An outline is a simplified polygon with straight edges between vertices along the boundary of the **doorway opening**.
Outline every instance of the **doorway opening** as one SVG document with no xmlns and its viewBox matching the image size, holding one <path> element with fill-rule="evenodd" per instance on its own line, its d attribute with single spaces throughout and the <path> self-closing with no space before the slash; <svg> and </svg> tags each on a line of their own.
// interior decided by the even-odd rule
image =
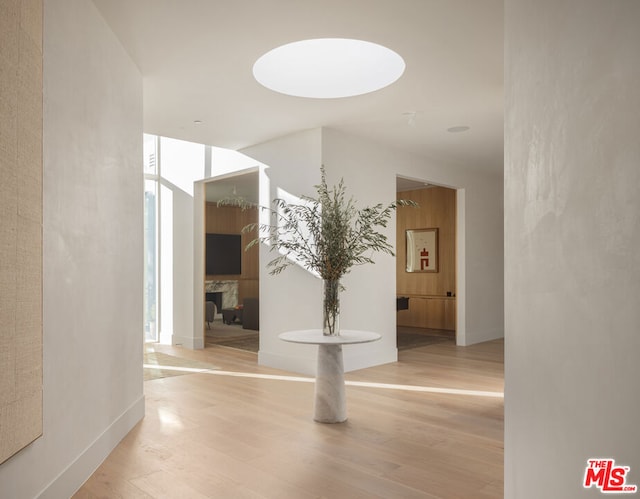
<svg viewBox="0 0 640 499">
<path fill-rule="evenodd" d="M 202 331 L 204 346 L 220 345 L 258 353 L 259 340 L 259 246 L 244 250 L 256 235 L 242 230 L 245 226 L 258 222 L 259 173 L 257 167 L 223 176 L 207 179 L 200 184 L 196 198 L 196 226 L 202 229 L 195 231 L 195 281 L 198 291 L 194 295 L 196 303 L 197 317 L 196 330 Z"/>
<path fill-rule="evenodd" d="M 396 214 L 396 245 L 397 345 L 399 351 L 445 341 L 461 344 L 460 328 L 464 315 L 463 302 L 463 290 L 460 285 L 460 258 L 464 253 L 460 253 L 459 229 L 463 207 L 464 191 L 419 180 L 397 177 L 397 198 L 415 201 L 418 205 L 416 209 L 399 210 Z"/>
</svg>

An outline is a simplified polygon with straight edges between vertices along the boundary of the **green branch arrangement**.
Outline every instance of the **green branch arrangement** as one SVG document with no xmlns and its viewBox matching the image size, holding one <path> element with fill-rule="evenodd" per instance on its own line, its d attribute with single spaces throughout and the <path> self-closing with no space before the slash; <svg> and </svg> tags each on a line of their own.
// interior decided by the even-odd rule
<svg viewBox="0 0 640 499">
<path fill-rule="evenodd" d="M 392 246 L 378 229 L 386 227 L 393 211 L 400 206 L 418 206 L 413 200 L 398 200 L 387 205 L 379 204 L 358 210 L 352 197 L 347 198 L 343 180 L 331 188 L 327 185 L 325 167 L 321 166 L 321 183 L 315 186 L 317 197 L 302 196 L 299 203 L 292 203 L 280 198 L 274 199 L 272 208 L 262 207 L 270 213 L 270 223 L 253 223 L 242 228 L 244 233 L 257 231 L 257 236 L 247 245 L 246 250 L 261 243 L 269 245 L 271 251 L 277 251 L 281 254 L 267 264 L 271 274 L 276 275 L 292 264 L 298 264 L 320 276 L 323 280 L 323 335 L 339 335 L 339 291 L 344 289 L 339 280 L 355 266 L 374 263 L 373 254 L 379 252 L 394 255 Z M 223 202 L 244 208 L 248 207 L 245 201 L 236 199 Z"/>
<path fill-rule="evenodd" d="M 343 179 L 336 186 L 329 188 L 326 181 L 324 165 L 321 169 L 321 183 L 315 186 L 317 198 L 303 196 L 297 205 L 278 198 L 273 200 L 273 208 L 262 208 L 270 211 L 271 223 L 267 224 L 256 223 L 245 226 L 242 232 L 251 232 L 257 230 L 259 235 L 247 245 L 247 249 L 261 242 L 269 245 L 272 251 L 280 251 L 280 255 L 269 262 L 270 274 L 276 275 L 290 265 L 297 263 L 314 272 L 326 281 L 339 281 L 352 267 L 374 262 L 372 256 L 377 252 L 394 255 L 392 246 L 378 229 L 386 227 L 393 211 L 399 206 L 418 206 L 414 201 L 398 200 L 385 206 L 383 204 L 357 209 L 353 198 L 347 198 Z"/>
</svg>

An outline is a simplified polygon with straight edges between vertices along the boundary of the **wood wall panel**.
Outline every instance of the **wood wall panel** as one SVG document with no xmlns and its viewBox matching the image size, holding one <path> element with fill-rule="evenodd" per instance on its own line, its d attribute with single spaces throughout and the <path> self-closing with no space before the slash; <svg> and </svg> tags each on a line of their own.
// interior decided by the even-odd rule
<svg viewBox="0 0 640 499">
<path fill-rule="evenodd" d="M 42 434 L 42 121 L 42 0 L 17 1 L 1 0 L 0 5 L 0 178 L 0 293 L 0 464 Z"/>
<path fill-rule="evenodd" d="M 425 327 L 439 329 L 452 330 L 456 330 L 456 303 L 455 298 L 441 297 L 409 296 L 409 310 L 404 310 L 398 311 L 397 321 L 398 325 L 414 327 Z"/>
<path fill-rule="evenodd" d="M 246 225 L 257 222 L 257 209 L 253 208 L 244 210 L 237 207 L 225 206 L 219 206 L 215 203 L 206 203 L 205 224 L 205 233 L 232 234 L 239 234 Z M 244 249 L 249 242 L 255 238 L 255 233 L 242 233 L 242 272 L 240 276 L 234 275 L 206 275 L 205 280 L 238 280 L 239 304 L 246 297 L 258 297 L 259 279 L 259 249 L 257 245 L 246 251 Z"/>
<path fill-rule="evenodd" d="M 456 190 L 441 187 L 428 187 L 430 188 L 400 192 L 397 198 L 415 200 L 419 205 L 419 209 L 405 208 L 397 210 L 396 227 L 397 247 L 396 271 L 398 296 L 409 296 L 409 310 L 398 312 L 397 325 L 455 330 L 456 258 Z M 438 228 L 439 247 L 438 252 L 439 264 L 437 273 L 406 273 L 406 243 L 405 230 L 423 228 Z M 451 293 L 453 297 L 447 297 L 447 292 Z"/>
</svg>

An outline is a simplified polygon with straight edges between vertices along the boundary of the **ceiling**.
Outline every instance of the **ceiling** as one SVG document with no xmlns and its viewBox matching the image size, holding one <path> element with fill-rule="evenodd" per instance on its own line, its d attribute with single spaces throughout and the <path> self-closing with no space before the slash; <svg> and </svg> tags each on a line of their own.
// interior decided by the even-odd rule
<svg viewBox="0 0 640 499">
<path fill-rule="evenodd" d="M 251 171 L 251 172 L 219 179 L 205 183 L 205 198 L 207 202 L 213 202 L 239 200 L 258 205 L 258 171 Z M 401 177 L 396 177 L 396 191 L 399 192 L 418 189 L 429 188 L 431 184 Z"/>
<path fill-rule="evenodd" d="M 214 202 L 239 200 L 257 205 L 258 203 L 258 171 L 252 172 L 220 179 L 214 181 L 206 182 L 205 187 L 205 198 L 207 202 Z"/>
<path fill-rule="evenodd" d="M 330 127 L 450 165 L 462 165 L 490 172 L 502 172 L 503 160 L 503 2 L 499 0 L 243 0 L 93 0 L 144 76 L 144 132 L 237 150 L 303 129 Z M 338 99 L 310 99 L 286 96 L 264 88 L 253 79 L 252 64 L 268 50 L 293 41 L 323 37 L 356 38 L 381 44 L 399 53 L 407 63 L 405 73 L 395 84 L 367 95 Z M 446 129 L 458 126 L 469 126 L 469 131 L 452 133 Z"/>
</svg>

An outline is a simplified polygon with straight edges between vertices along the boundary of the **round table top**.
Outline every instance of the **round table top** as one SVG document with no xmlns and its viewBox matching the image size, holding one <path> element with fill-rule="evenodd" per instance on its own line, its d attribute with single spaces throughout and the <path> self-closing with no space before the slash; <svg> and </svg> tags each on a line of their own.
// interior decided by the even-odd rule
<svg viewBox="0 0 640 499">
<path fill-rule="evenodd" d="M 337 345 L 365 343 L 379 340 L 381 335 L 374 332 L 354 330 L 341 330 L 339 336 L 325 336 L 321 329 L 313 329 L 309 330 L 301 330 L 284 332 L 278 335 L 281 340 L 294 343 L 315 344 L 333 344 Z"/>
</svg>

